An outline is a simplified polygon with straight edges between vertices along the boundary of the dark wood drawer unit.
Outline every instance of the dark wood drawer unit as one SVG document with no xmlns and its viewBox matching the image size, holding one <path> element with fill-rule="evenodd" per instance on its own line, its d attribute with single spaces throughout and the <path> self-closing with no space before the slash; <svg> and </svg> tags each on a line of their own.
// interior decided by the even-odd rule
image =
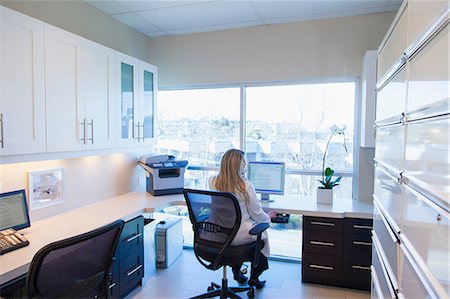
<svg viewBox="0 0 450 299">
<path fill-rule="evenodd" d="M 124 227 L 121 234 L 116 252 L 112 269 L 112 277 L 110 285 L 110 296 L 113 298 L 123 298 L 134 289 L 141 284 L 144 273 L 144 257 L 143 236 L 144 218 L 141 215 L 125 223 Z"/>
<path fill-rule="evenodd" d="M 368 219 L 347 218 L 341 219 L 304 216 L 304 220 L 302 266 L 302 281 L 306 282 L 324 284 L 366 290 L 370 290 L 371 241 L 372 220 Z"/>
</svg>

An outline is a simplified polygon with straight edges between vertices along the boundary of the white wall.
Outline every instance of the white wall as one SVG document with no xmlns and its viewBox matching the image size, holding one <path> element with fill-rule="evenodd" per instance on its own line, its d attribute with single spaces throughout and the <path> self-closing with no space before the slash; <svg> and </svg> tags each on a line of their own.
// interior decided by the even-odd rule
<svg viewBox="0 0 450 299">
<path fill-rule="evenodd" d="M 154 38 L 150 40 L 151 62 L 159 67 L 159 83 L 160 87 L 218 83 L 293 80 L 325 77 L 360 76 L 362 59 L 366 51 L 376 49 L 394 17 L 394 13 L 386 13 L 344 18 L 262 26 L 241 29 L 167 37 Z"/>
<path fill-rule="evenodd" d="M 133 154 L 113 154 L 115 155 L 96 156 L 71 159 L 42 161 L 25 163 L 5 164 L 0 167 L 0 178 L 2 178 L 3 188 L 3 192 L 22 189 L 27 189 L 27 196 L 30 197 L 28 185 L 28 176 L 30 172 L 42 171 L 61 168 L 64 170 L 63 175 L 63 203 L 49 207 L 35 210 L 30 212 L 31 220 L 37 220 L 105 199 L 129 192 L 134 188 L 137 181 L 136 176 L 139 172 L 136 168 L 137 157 Z"/>
</svg>

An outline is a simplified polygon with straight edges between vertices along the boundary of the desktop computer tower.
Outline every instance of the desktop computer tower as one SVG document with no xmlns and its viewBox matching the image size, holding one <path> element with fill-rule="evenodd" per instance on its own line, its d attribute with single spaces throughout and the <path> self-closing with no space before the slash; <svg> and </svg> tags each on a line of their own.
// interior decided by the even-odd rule
<svg viewBox="0 0 450 299">
<path fill-rule="evenodd" d="M 155 234 L 156 250 L 156 268 L 168 268 L 181 254 L 183 249 L 182 218 L 171 217 L 159 222 L 156 226 Z"/>
</svg>

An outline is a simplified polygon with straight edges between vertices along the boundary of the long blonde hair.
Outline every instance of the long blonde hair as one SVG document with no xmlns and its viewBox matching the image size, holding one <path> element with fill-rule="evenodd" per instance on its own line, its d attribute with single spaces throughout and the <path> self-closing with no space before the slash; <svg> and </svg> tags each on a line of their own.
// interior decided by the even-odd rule
<svg viewBox="0 0 450 299">
<path fill-rule="evenodd" d="M 230 192 L 236 195 L 241 194 L 244 196 L 244 200 L 247 201 L 248 199 L 248 194 L 246 188 L 245 182 L 242 176 L 241 171 L 241 166 L 245 159 L 245 155 L 243 151 L 236 149 L 231 149 L 226 151 L 222 157 L 221 162 L 219 173 L 217 176 L 213 178 L 212 183 L 215 190 L 226 192 Z"/>
</svg>

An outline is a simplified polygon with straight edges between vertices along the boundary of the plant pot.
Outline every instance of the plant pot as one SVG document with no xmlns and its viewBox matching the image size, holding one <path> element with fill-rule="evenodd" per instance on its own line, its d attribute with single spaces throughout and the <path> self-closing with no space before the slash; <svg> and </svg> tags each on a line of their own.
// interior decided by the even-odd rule
<svg viewBox="0 0 450 299">
<path fill-rule="evenodd" d="M 322 204 L 332 204 L 333 200 L 333 189 L 328 189 L 318 188 L 317 191 L 317 203 Z"/>
</svg>

